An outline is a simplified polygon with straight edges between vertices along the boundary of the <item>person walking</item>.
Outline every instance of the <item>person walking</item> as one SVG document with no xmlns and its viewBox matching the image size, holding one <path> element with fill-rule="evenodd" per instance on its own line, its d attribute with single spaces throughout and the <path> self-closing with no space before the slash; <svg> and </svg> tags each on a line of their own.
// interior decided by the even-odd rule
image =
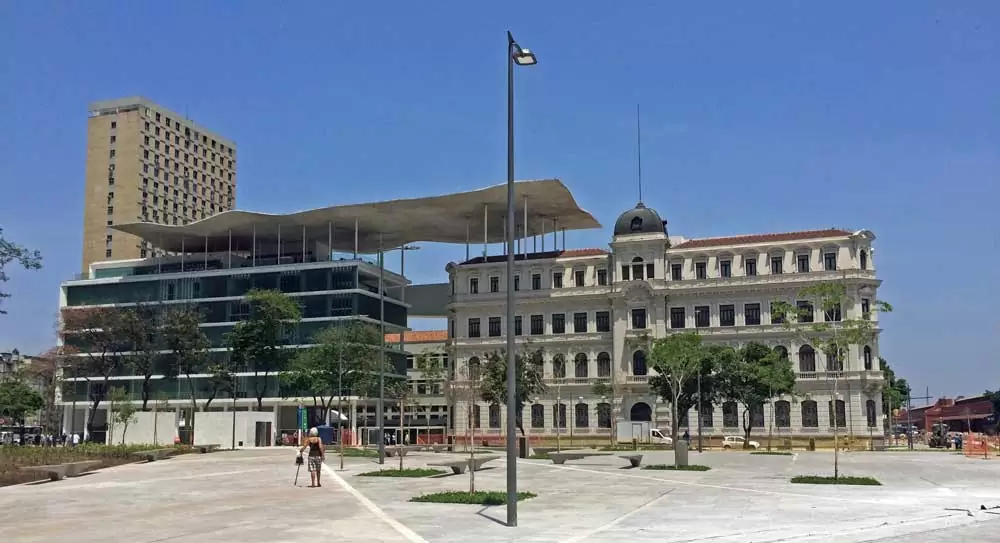
<svg viewBox="0 0 1000 543">
<path fill-rule="evenodd" d="M 307 449 L 309 450 L 308 459 L 308 469 L 310 473 L 311 483 L 310 488 L 317 487 L 321 487 L 321 474 L 322 466 L 325 460 L 325 450 L 322 442 L 318 435 L 318 429 L 314 427 L 308 431 L 308 437 L 303 445 L 300 449 L 300 455 Z"/>
</svg>

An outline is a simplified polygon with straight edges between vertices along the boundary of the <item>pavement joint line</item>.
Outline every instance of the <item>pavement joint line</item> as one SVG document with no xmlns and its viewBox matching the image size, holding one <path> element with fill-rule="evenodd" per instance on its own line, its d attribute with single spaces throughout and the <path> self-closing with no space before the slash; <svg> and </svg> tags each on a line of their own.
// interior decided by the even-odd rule
<svg viewBox="0 0 1000 543">
<path fill-rule="evenodd" d="M 564 543 L 575 543 L 585 541 L 600 533 L 613 528 L 625 520 L 647 509 L 660 500 L 676 490 L 677 489 L 670 489 L 629 512 L 622 515 L 605 524 L 587 532 L 572 537 L 564 541 Z"/>
<path fill-rule="evenodd" d="M 65 490 L 89 488 L 110 488 L 119 487 L 138 486 L 151 483 L 156 483 L 168 481 L 174 481 L 212 477 L 234 475 L 238 475 L 257 472 L 270 471 L 265 468 L 234 471 L 207 473 L 173 477 L 166 477 L 150 479 L 143 479 L 132 481 L 86 481 L 79 484 L 67 485 L 53 485 L 48 482 L 38 486 L 42 489 L 47 489 L 51 486 L 53 490 L 57 490 L 61 491 Z M 14 485 L 19 486 L 30 485 L 33 483 L 25 483 L 22 485 Z M 98 474 L 100 470 L 89 473 Z"/>
<path fill-rule="evenodd" d="M 701 483 L 651 476 L 636 475 L 625 473 L 619 473 L 568 466 L 552 465 L 537 463 L 525 463 L 521 465 L 531 465 L 544 468 L 569 470 L 597 474 L 656 481 L 694 487 L 736 491 L 769 495 L 779 497 L 791 496 L 840 502 L 859 503 L 865 503 L 879 505 L 886 505 L 886 500 L 872 500 L 856 499 L 852 497 L 844 497 L 828 496 L 790 492 L 779 492 L 775 491 L 705 483 Z"/>
<path fill-rule="evenodd" d="M 322 464 L 322 470 L 331 477 L 345 490 L 369 510 L 374 515 L 397 531 L 402 536 L 412 543 L 429 543 L 427 540 L 386 513 L 373 502 L 366 497 L 359 491 L 351 485 L 334 470 L 325 464 Z"/>
</svg>

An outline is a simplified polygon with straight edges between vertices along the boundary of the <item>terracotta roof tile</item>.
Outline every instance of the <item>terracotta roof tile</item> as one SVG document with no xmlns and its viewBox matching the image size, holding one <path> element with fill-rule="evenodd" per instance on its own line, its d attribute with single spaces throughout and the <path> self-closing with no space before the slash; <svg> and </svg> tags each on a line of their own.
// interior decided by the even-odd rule
<svg viewBox="0 0 1000 543">
<path fill-rule="evenodd" d="M 557 251 L 536 252 L 527 254 L 527 260 L 577 257 L 598 256 L 607 255 L 608 251 L 602 249 L 592 248 L 586 248 L 582 249 L 576 249 Z M 492 255 L 486 258 L 486 263 L 501 263 L 506 261 L 506 255 Z M 463 262 L 459 265 L 479 264 L 484 263 L 483 257 L 477 257 Z M 523 260 L 525 259 L 523 254 L 516 254 L 514 260 Z"/>
<path fill-rule="evenodd" d="M 685 249 L 731 245 L 742 245 L 773 242 L 780 242 L 848 236 L 853 232 L 841 229 L 830 228 L 828 229 L 780 233 L 756 234 L 726 237 L 694 239 L 687 240 L 671 248 L 676 249 Z"/>
<path fill-rule="evenodd" d="M 406 343 L 420 343 L 443 342 L 447 340 L 447 330 L 432 330 L 428 331 L 406 331 L 403 338 Z M 400 334 L 386 334 L 385 339 L 386 343 L 399 343 L 400 339 Z"/>
</svg>

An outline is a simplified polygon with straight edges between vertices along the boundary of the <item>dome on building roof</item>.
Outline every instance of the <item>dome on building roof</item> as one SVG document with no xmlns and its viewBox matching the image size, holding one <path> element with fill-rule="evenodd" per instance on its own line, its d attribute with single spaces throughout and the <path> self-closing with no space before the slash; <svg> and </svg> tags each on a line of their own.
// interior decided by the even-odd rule
<svg viewBox="0 0 1000 543">
<path fill-rule="evenodd" d="M 634 208 L 621 214 L 615 223 L 614 232 L 614 236 L 630 235 L 633 234 L 665 233 L 665 224 L 655 210 L 648 208 L 640 201 Z"/>
</svg>

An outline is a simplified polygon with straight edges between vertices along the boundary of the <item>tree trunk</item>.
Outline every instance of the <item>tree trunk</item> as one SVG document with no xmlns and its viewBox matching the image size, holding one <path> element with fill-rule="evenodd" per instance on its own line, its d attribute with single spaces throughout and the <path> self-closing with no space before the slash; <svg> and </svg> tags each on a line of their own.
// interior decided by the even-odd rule
<svg viewBox="0 0 1000 543">
<path fill-rule="evenodd" d="M 142 398 L 142 402 L 141 411 L 147 411 L 147 407 L 150 395 L 151 379 L 152 375 L 145 375 L 143 379 L 141 396 Z"/>
<path fill-rule="evenodd" d="M 750 441 L 751 428 L 750 423 L 750 412 L 748 408 L 743 409 L 743 424 L 744 436 L 745 440 L 743 444 L 743 449 L 749 449 L 750 447 L 749 443 Z"/>
<path fill-rule="evenodd" d="M 195 446 L 195 414 L 197 410 L 197 403 L 194 384 L 189 374 L 186 374 L 191 400 L 192 408 L 190 418 L 188 422 L 190 445 Z"/>
<path fill-rule="evenodd" d="M 103 380 L 100 385 L 102 387 L 98 392 L 93 394 L 91 401 L 91 408 L 86 425 L 86 434 L 85 438 L 92 438 L 94 427 L 94 419 L 99 405 L 106 395 L 109 381 L 109 376 L 104 376 Z M 110 420 L 110 413 L 108 419 Z"/>
</svg>

